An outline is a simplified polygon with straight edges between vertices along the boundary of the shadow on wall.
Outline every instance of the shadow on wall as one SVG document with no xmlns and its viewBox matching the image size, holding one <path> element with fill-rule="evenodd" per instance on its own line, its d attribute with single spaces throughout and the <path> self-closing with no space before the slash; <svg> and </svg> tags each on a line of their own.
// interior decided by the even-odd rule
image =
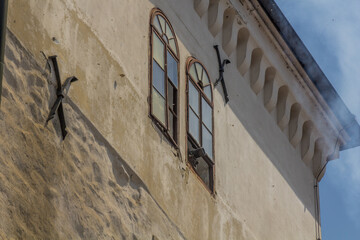
<svg viewBox="0 0 360 240">
<path fill-rule="evenodd" d="M 150 194 L 144 183 L 74 104 L 70 100 L 65 101 L 64 108 L 70 134 L 65 141 L 61 141 L 61 134 L 57 116 L 45 127 L 45 122 L 56 96 L 56 81 L 44 59 L 43 66 L 39 66 L 32 57 L 21 45 L 13 34 L 7 31 L 7 39 L 5 69 L 0 117 L 0 189 L 0 239 L 14 238 L 21 239 L 150 239 L 154 234 L 161 239 L 186 239 L 171 221 Z"/>
</svg>

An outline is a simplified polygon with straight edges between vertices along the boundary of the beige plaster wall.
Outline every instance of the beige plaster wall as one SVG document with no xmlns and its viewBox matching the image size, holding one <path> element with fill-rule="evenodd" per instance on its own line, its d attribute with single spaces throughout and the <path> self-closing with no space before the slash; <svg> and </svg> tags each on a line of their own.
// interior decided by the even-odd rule
<svg viewBox="0 0 360 240">
<path fill-rule="evenodd" d="M 55 142 L 54 151 L 61 155 L 75 138 L 88 132 L 93 134 L 94 129 L 111 145 L 113 149 L 145 184 L 152 198 L 164 212 L 153 210 L 156 217 L 161 218 L 165 214 L 180 231 L 171 236 L 176 239 L 180 233 L 187 239 L 314 239 L 315 235 L 313 173 L 303 162 L 299 153 L 289 142 L 286 134 L 279 129 L 274 118 L 275 113 L 269 114 L 251 89 L 246 79 L 239 74 L 235 66 L 228 65 L 225 75 L 231 99 L 225 106 L 220 85 L 216 88 L 214 100 L 215 147 L 216 194 L 212 197 L 186 164 L 185 135 L 185 64 L 187 56 L 195 56 L 206 66 L 213 82 L 218 78 L 218 65 L 213 45 L 221 42 L 221 34 L 214 38 L 204 25 L 208 20 L 197 15 L 190 0 L 120 0 L 95 1 L 83 0 L 9 0 L 8 27 L 40 66 L 45 66 L 46 60 L 40 52 L 44 52 L 47 56 L 58 55 L 62 79 L 74 74 L 80 80 L 71 87 L 69 96 L 74 106 L 66 108 L 71 112 L 75 106 L 95 129 L 79 125 L 79 117 L 68 121 L 70 136 L 61 144 L 53 126 L 45 128 L 47 141 Z M 161 8 L 170 20 L 178 37 L 180 52 L 180 153 L 173 147 L 150 120 L 147 100 L 149 91 L 148 78 L 149 54 L 149 21 L 150 11 L 155 6 Z M 32 107 L 42 112 L 38 125 L 43 123 L 52 102 L 45 93 L 52 89 L 51 85 L 38 97 L 47 104 Z M 92 157 L 101 169 L 110 169 L 102 163 L 104 151 Z M 10 81 L 15 82 L 28 82 L 28 77 L 24 75 Z M 159 225 L 157 230 L 164 234 L 168 232 L 166 225 Z M 285 66 L 280 66 L 281 74 L 290 75 Z M 94 143 L 82 143 L 90 147 L 95 143 L 101 146 L 100 140 L 94 139 Z M 130 220 L 133 227 L 149 229 Z M 144 211 L 146 216 L 150 214 L 145 207 L 139 206 L 139 211 Z M 255 28 L 257 24 L 250 18 L 248 26 Z M 276 53 L 276 49 L 269 44 L 267 51 Z M 70 174 L 69 169 L 59 166 L 65 174 Z M 70 162 L 75 158 L 65 154 L 65 159 Z M 8 103 L 5 99 L 2 108 L 9 109 Z M 83 196 L 95 197 L 93 193 L 85 192 Z M 26 106 L 26 100 L 13 105 Z M 86 204 L 85 200 L 79 202 L 79 209 Z M 85 226 L 90 223 L 80 219 L 81 225 Z M 80 160 L 88 159 L 88 155 L 81 155 Z M 266 38 L 259 33 L 259 38 L 266 42 Z M 87 174 L 80 168 L 76 173 Z M 3 114 L 6 119 L 14 114 Z M 29 132 L 40 131 L 30 127 Z M 74 194 L 82 190 L 74 188 Z M 68 191 L 59 192 L 60 197 Z M 36 158 L 35 152 L 29 159 Z M 118 217 L 125 213 L 117 212 Z M 60 225 L 69 223 L 61 221 Z M 92 154 L 91 148 L 87 154 Z M 5 135 L 11 136 L 8 131 Z"/>
</svg>

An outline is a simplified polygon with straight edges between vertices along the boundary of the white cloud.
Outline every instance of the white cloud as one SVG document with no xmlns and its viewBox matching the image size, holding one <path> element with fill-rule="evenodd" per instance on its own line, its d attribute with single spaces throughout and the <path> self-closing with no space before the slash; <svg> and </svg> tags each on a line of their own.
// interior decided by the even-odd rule
<svg viewBox="0 0 360 240">
<path fill-rule="evenodd" d="M 299 1 L 281 0 L 277 0 L 277 2 L 304 42 L 312 53 L 324 72 L 336 88 L 338 92 L 348 107 L 356 115 L 358 122 L 360 119 L 360 25 L 360 17 L 359 13 L 360 5 L 360 1 L 356 0 L 341 1 L 331 0 L 303 0 Z M 346 212 L 360 228 L 360 147 L 341 153 L 340 159 L 330 163 L 328 166 L 328 172 L 333 176 L 327 176 L 329 183 L 337 187 L 342 194 L 343 200 L 346 204 Z M 321 44 L 327 45 L 327 48 L 322 49 Z M 330 61 L 332 57 L 336 57 L 336 61 Z M 332 63 L 337 63 L 337 66 L 331 66 Z M 319 44 L 320 39 L 325 42 Z"/>
<path fill-rule="evenodd" d="M 349 150 L 343 153 L 341 159 L 337 162 L 331 163 L 332 170 L 335 174 L 333 175 L 331 180 L 332 184 L 336 184 L 337 186 L 343 194 L 343 200 L 346 205 L 346 211 L 348 215 L 353 221 L 356 226 L 360 228 L 360 224 L 359 220 L 360 214 L 360 148 L 356 148 L 358 149 Z"/>
</svg>

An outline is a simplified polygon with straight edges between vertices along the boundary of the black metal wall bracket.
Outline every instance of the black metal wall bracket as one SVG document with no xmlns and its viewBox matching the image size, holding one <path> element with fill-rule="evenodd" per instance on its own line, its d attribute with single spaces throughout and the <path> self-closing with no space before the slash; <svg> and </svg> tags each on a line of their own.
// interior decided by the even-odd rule
<svg viewBox="0 0 360 240">
<path fill-rule="evenodd" d="M 63 85 L 61 85 L 61 82 L 59 70 L 57 62 L 56 56 L 50 56 L 49 59 L 52 63 L 57 83 L 57 98 L 52 108 L 46 121 L 47 124 L 51 119 L 55 118 L 54 117 L 56 112 L 57 111 L 60 123 L 63 140 L 64 140 L 67 134 L 66 127 L 64 112 L 62 104 L 62 101 L 65 96 L 65 91 L 67 91 L 70 87 L 72 82 L 74 82 L 78 80 L 75 76 L 70 77 L 66 79 Z"/>
<path fill-rule="evenodd" d="M 229 98 L 225 82 L 223 75 L 224 71 L 224 66 L 227 64 L 231 63 L 230 60 L 226 59 L 222 61 L 221 60 L 219 51 L 218 46 L 219 45 L 215 45 L 214 47 L 216 51 L 219 65 L 219 77 L 216 81 L 214 85 L 216 87 L 219 82 L 221 82 L 224 94 L 226 104 L 229 100 Z"/>
</svg>

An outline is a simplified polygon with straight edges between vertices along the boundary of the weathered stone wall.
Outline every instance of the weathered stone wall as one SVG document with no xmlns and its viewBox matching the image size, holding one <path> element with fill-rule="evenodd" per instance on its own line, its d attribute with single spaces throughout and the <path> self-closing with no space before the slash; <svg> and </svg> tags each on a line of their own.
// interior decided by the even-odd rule
<svg viewBox="0 0 360 240">
<path fill-rule="evenodd" d="M 39 65 L 30 54 L 21 45 L 9 30 L 7 36 L 5 68 L 0 118 L 0 239 L 146 239 L 151 240 L 155 236 L 159 239 L 186 239 L 155 201 L 142 181 L 129 167 L 122 158 L 73 103 L 68 99 L 64 105 L 69 134 L 63 142 L 57 117 L 45 126 L 45 122 L 55 98 L 56 81 L 45 61 Z M 75 84 L 85 84 L 81 80 Z"/>
<path fill-rule="evenodd" d="M 231 2 L 245 19 L 244 24 L 251 34 L 253 43 L 260 48 L 289 88 L 294 88 L 297 96 L 303 97 L 304 103 L 316 115 L 322 115 L 317 110 L 317 103 L 307 96 L 308 90 L 296 82 L 301 81 L 289 67 L 279 48 L 254 16 L 256 11 L 246 8 L 240 1 L 178 0 L 9 0 L 8 20 L 9 35 L 1 111 L 1 165 L 0 172 L 1 208 L 0 231 L 3 237 L 64 239 L 73 238 L 97 238 L 132 239 L 132 233 L 139 239 L 151 239 L 153 233 L 160 239 L 220 240 L 287 239 L 295 240 L 312 239 L 315 235 L 313 172 L 302 160 L 301 144 L 293 145 L 289 142 L 290 127 L 278 128 L 278 115 L 289 121 L 291 110 L 288 98 L 279 104 L 277 90 L 273 90 L 271 112 L 264 104 L 265 91 L 253 92 L 248 70 L 246 75 L 238 73 L 237 54 L 228 55 L 232 63 L 226 66 L 225 77 L 231 101 L 224 105 L 222 88 L 218 86 L 214 91 L 215 179 L 215 194 L 211 195 L 186 163 L 186 116 L 185 65 L 187 57 L 194 56 L 205 65 L 213 82 L 218 78 L 218 64 L 213 44 L 224 45 L 221 21 L 227 17 L 222 12 Z M 174 148 L 149 118 L 149 19 L 152 8 L 157 6 L 168 16 L 179 42 L 180 65 L 179 86 L 179 150 Z M 70 135 L 62 142 L 57 118 L 45 126 L 45 120 L 54 101 L 56 84 L 41 51 L 48 55 L 57 55 L 62 79 L 74 75 L 80 79 L 71 86 L 65 110 Z M 209 21 L 213 19 L 211 14 L 216 15 L 217 35 L 209 31 Z M 201 17 L 193 5 L 200 4 L 208 7 Z M 240 52 L 246 55 L 250 67 L 252 51 Z M 220 49 L 222 58 L 229 54 Z M 286 111 L 281 114 L 282 104 Z"/>
</svg>

